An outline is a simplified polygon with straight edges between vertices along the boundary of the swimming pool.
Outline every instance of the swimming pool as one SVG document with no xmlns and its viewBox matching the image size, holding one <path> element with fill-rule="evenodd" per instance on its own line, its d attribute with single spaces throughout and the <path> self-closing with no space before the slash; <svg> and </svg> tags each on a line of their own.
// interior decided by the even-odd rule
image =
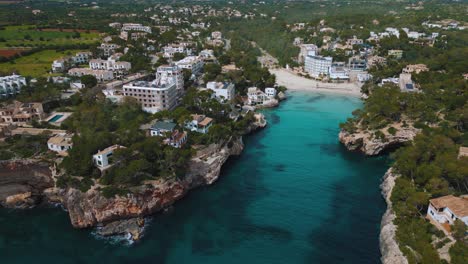
<svg viewBox="0 0 468 264">
<path fill-rule="evenodd" d="M 56 115 L 50 119 L 49 120 L 48 122 L 55 122 L 62 118 L 64 115 L 56 114 L 58 115 Z"/>
</svg>

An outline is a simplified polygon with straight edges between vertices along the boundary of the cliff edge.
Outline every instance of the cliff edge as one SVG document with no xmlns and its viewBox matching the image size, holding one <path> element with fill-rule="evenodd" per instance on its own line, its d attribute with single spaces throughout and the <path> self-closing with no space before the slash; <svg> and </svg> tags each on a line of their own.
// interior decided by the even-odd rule
<svg viewBox="0 0 468 264">
<path fill-rule="evenodd" d="M 395 181 L 398 176 L 392 172 L 391 167 L 386 173 L 380 186 L 382 195 L 385 200 L 387 205 L 387 209 L 382 218 L 381 223 L 381 229 L 379 238 L 380 244 L 380 251 L 382 255 L 381 260 L 383 264 L 408 264 L 408 261 L 401 251 L 396 240 L 396 232 L 397 226 L 393 222 L 396 216 L 392 208 L 391 196 L 393 188 L 395 185 Z"/>
</svg>

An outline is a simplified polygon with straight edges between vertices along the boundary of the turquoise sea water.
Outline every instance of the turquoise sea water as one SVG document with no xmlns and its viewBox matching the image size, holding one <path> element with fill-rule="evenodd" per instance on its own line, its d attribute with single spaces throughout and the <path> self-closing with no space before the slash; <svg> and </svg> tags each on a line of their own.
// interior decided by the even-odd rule
<svg viewBox="0 0 468 264">
<path fill-rule="evenodd" d="M 67 214 L 56 208 L 41 208 L 25 211 L 0 209 L 0 263 L 229 263 L 379 263 L 378 238 L 380 219 L 385 207 L 378 188 L 379 182 L 387 167 L 385 158 L 368 158 L 346 151 L 337 140 L 338 124 L 349 116 L 352 110 L 360 106 L 360 100 L 342 96 L 292 92 L 289 99 L 276 109 L 264 111 L 269 123 L 268 128 L 245 138 L 246 148 L 240 157 L 230 160 L 224 167 L 220 180 L 213 185 L 195 190 L 166 213 L 156 215 L 152 220 L 142 241 L 131 246 L 113 245 L 107 241 L 95 239 L 90 230 L 76 230 L 71 227 Z"/>
</svg>

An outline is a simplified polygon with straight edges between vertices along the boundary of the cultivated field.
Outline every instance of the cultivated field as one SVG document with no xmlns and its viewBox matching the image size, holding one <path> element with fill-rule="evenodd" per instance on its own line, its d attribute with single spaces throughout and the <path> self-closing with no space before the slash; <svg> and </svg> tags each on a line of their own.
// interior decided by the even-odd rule
<svg viewBox="0 0 468 264">
<path fill-rule="evenodd" d="M 86 43 L 92 43 L 99 40 L 99 33 L 95 31 L 78 30 L 75 33 L 73 30 L 47 29 L 39 30 L 33 25 L 24 25 L 20 26 L 8 26 L 4 29 L 0 31 L 0 48 L 11 47 L 34 47 L 50 45 L 64 45 Z"/>
<path fill-rule="evenodd" d="M 27 76 L 38 77 L 46 75 L 51 69 L 51 65 L 54 60 L 68 55 L 72 55 L 81 50 L 69 50 L 62 52 L 58 52 L 54 50 L 45 50 L 30 55 L 21 57 L 17 59 L 12 62 L 0 63 L 0 71 L 10 73 L 15 72 L 22 75 Z"/>
</svg>

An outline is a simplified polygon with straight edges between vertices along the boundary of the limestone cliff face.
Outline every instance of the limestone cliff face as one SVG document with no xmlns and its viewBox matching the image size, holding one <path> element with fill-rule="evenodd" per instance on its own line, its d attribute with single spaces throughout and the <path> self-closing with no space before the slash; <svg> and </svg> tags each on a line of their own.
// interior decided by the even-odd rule
<svg viewBox="0 0 468 264">
<path fill-rule="evenodd" d="M 367 155 L 372 156 L 377 155 L 388 149 L 402 144 L 409 141 L 413 140 L 415 136 L 419 133 L 419 129 L 412 127 L 400 127 L 394 135 L 386 133 L 386 129 L 381 130 L 385 136 L 385 140 L 380 139 L 373 136 L 371 132 L 365 131 L 360 130 L 354 133 L 350 133 L 344 130 L 339 133 L 339 138 L 340 142 L 344 144 L 347 149 L 353 151 L 360 151 Z"/>
<path fill-rule="evenodd" d="M 143 185 L 131 189 L 131 193 L 126 196 L 118 196 L 111 198 L 105 198 L 97 188 L 93 188 L 84 193 L 78 190 L 72 188 L 68 189 L 63 189 L 51 188 L 45 191 L 49 201 L 61 203 L 68 211 L 73 227 L 82 228 L 95 226 L 99 223 L 104 223 L 124 219 L 144 216 L 149 215 L 168 207 L 181 198 L 191 189 L 199 186 L 211 184 L 217 180 L 222 166 L 231 155 L 239 155 L 243 149 L 242 138 L 234 139 L 218 144 L 213 144 L 199 150 L 189 163 L 187 173 L 184 179 L 169 179 L 152 181 L 148 181 Z"/>
<path fill-rule="evenodd" d="M 118 196 L 111 198 L 107 198 L 103 196 L 96 186 L 85 193 L 72 188 L 68 189 L 49 188 L 44 192 L 49 202 L 60 203 L 68 210 L 72 225 L 78 228 L 91 227 L 101 223 L 107 223 L 124 219 L 146 216 L 168 207 L 183 197 L 189 190 L 200 186 L 212 184 L 218 179 L 222 166 L 231 155 L 240 155 L 244 147 L 242 137 L 238 138 L 231 138 L 223 142 L 203 147 L 197 150 L 197 154 L 192 158 L 188 165 L 187 173 L 183 179 L 169 179 L 152 181 L 148 181 L 142 185 L 131 189 L 131 193 L 124 197 Z M 244 133 L 247 134 L 266 126 L 266 121 L 262 114 L 255 114 L 256 121 L 249 126 Z M 118 230 L 122 229 L 116 225 Z"/>
<path fill-rule="evenodd" d="M 0 205 L 4 207 L 17 208 L 22 208 L 31 207 L 37 204 L 41 199 L 43 190 L 53 186 L 54 182 L 52 178 L 52 173 L 48 163 L 42 162 L 38 160 L 9 160 L 7 161 L 0 161 Z"/>
<path fill-rule="evenodd" d="M 401 251 L 396 240 L 396 232 L 397 226 L 393 222 L 396 217 L 392 208 L 392 204 L 390 200 L 395 181 L 398 176 L 394 173 L 393 173 L 391 167 L 383 177 L 383 181 L 381 185 L 381 191 L 384 198 L 387 204 L 387 209 L 381 220 L 381 230 L 379 238 L 380 242 L 380 250 L 382 255 L 381 260 L 383 264 L 408 264 L 408 261 Z"/>
</svg>

